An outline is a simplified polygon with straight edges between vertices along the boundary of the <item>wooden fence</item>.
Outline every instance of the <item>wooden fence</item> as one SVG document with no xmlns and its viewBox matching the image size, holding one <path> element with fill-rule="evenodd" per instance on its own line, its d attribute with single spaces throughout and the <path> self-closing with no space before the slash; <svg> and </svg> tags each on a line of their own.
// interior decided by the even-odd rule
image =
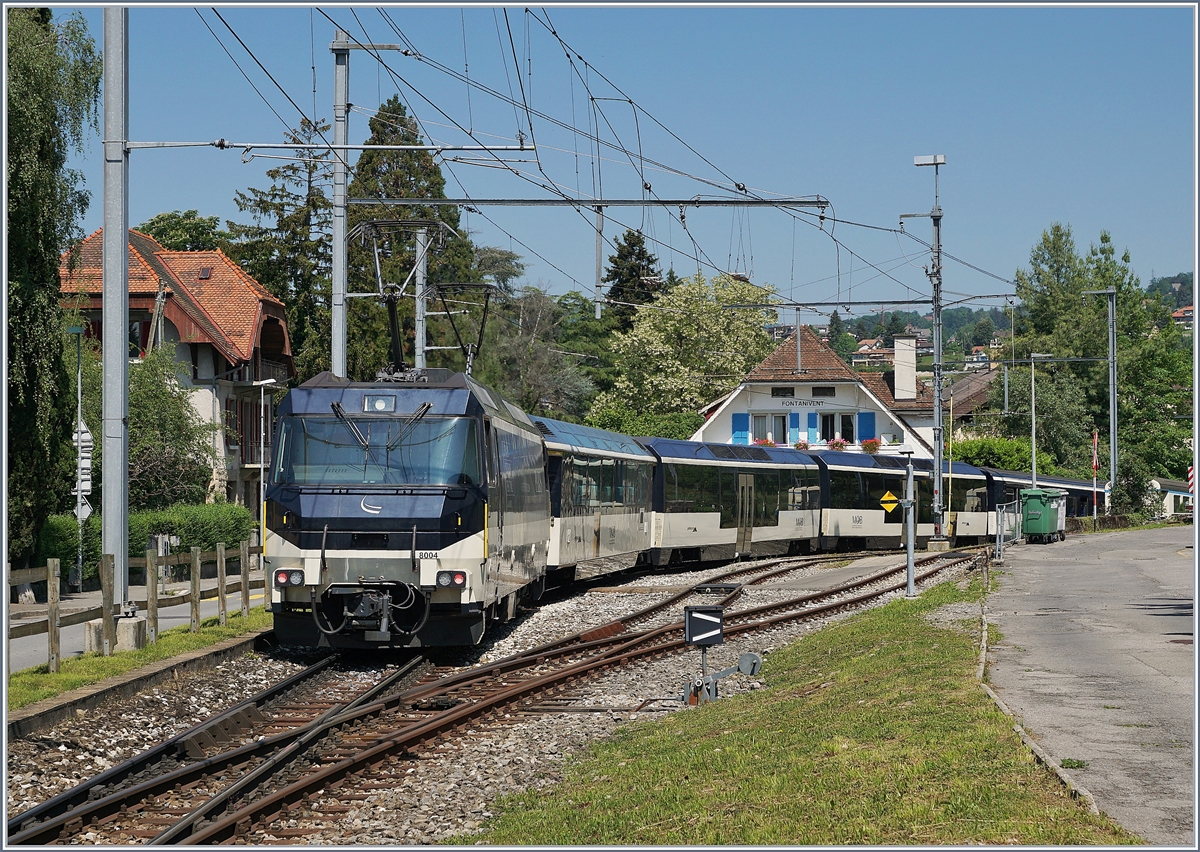
<svg viewBox="0 0 1200 852">
<path fill-rule="evenodd" d="M 196 546 L 190 552 L 160 556 L 148 549 L 145 557 L 128 559 L 129 568 L 154 567 L 146 572 L 145 597 L 130 601 L 137 609 L 147 614 L 147 641 L 154 642 L 158 637 L 158 612 L 160 608 L 188 604 L 191 608 L 190 630 L 194 633 L 200 629 L 200 600 L 216 598 L 218 602 L 218 620 L 221 625 L 227 624 L 227 597 L 240 592 L 240 609 L 243 616 L 249 615 L 250 589 L 265 587 L 265 580 L 250 580 L 250 556 L 261 554 L 263 548 L 242 541 L 236 552 L 228 555 L 224 543 L 219 543 L 214 551 L 202 551 Z M 110 655 L 116 644 L 115 618 L 122 614 L 114 605 L 113 557 L 109 554 L 102 557 L 100 566 L 101 606 L 60 615 L 60 559 L 49 559 L 47 566 L 13 571 L 8 567 L 7 587 L 43 581 L 47 583 L 47 617 L 14 625 L 9 617 L 7 651 L 11 651 L 11 640 L 46 633 L 48 637 L 48 663 L 51 673 L 59 670 L 61 628 L 100 619 L 106 611 L 114 617 L 102 619 L 103 655 Z M 180 594 L 162 595 L 157 592 L 161 567 L 187 565 L 191 589 Z M 203 565 L 216 563 L 216 587 L 202 590 L 200 581 Z M 226 574 L 228 561 L 239 561 L 240 577 L 231 582 Z M 10 591 L 6 599 L 6 607 L 11 597 Z"/>
</svg>

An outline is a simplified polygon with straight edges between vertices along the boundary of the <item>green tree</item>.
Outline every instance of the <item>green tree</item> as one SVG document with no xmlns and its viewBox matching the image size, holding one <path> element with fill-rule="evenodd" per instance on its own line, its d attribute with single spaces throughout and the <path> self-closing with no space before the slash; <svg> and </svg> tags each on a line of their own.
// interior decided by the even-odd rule
<svg viewBox="0 0 1200 852">
<path fill-rule="evenodd" d="M 774 311 L 730 310 L 725 306 L 764 301 L 772 291 L 722 275 L 707 280 L 699 272 L 637 310 L 631 330 L 613 336 L 618 377 L 612 389 L 597 396 L 587 422 L 607 423 L 644 414 L 694 413 L 698 408 L 735 388 L 746 374 L 772 351 L 775 346 L 763 327 L 776 319 Z"/>
<path fill-rule="evenodd" d="M 131 365 L 129 376 L 129 507 L 131 511 L 158 509 L 178 503 L 203 503 L 207 498 L 215 470 L 224 464 L 224 456 L 217 450 L 219 426 L 202 419 L 192 403 L 184 372 L 187 367 L 174 361 L 173 346 L 156 349 L 140 362 Z M 83 341 L 81 364 L 83 418 L 94 436 L 92 503 L 101 492 L 103 479 L 101 428 L 103 373 L 100 349 L 94 338 Z M 72 416 L 75 408 L 76 370 L 72 368 L 67 390 Z M 68 512 L 74 508 L 75 496 L 67 495 L 55 510 Z M 70 450 L 69 479 L 73 485 L 75 474 L 74 448 Z M 76 342 L 73 335 L 64 335 L 69 340 L 70 358 L 74 360 Z M 68 311 L 67 317 L 78 322 L 81 315 Z"/>
<path fill-rule="evenodd" d="M 988 467 L 1016 471 L 1025 471 L 1031 469 L 1031 444 L 1028 438 L 1014 438 L 985 437 L 963 440 L 956 440 L 952 446 L 954 460 L 981 467 Z"/>
<path fill-rule="evenodd" d="M 595 305 L 592 298 L 578 291 L 571 291 L 557 298 L 561 311 L 559 340 L 562 349 L 572 354 L 582 372 L 592 383 L 598 392 L 611 389 L 617 378 L 617 369 L 612 344 L 612 337 L 616 329 L 616 322 L 611 312 L 603 311 L 600 319 L 595 319 Z"/>
<path fill-rule="evenodd" d="M 74 465 L 70 431 L 75 415 L 63 392 L 68 383 L 61 342 L 62 318 L 58 303 L 60 254 L 80 235 L 79 223 L 91 200 L 79 171 L 66 167 L 70 152 L 82 152 L 85 138 L 96 130 L 102 60 L 79 12 L 54 23 L 49 9 L 7 8 L 6 12 L 7 156 L 7 218 L 6 227 L 8 344 L 8 559 L 17 567 L 27 564 L 35 548 L 40 528 L 70 487 L 65 473 Z"/>
<path fill-rule="evenodd" d="M 1037 368 L 1036 383 L 1037 448 L 1039 471 L 1091 478 L 1091 436 L 1094 425 L 1083 391 L 1066 365 L 1043 365 Z M 989 408 L 996 414 L 992 419 L 997 437 L 1012 437 L 1028 441 L 1031 431 L 1030 408 L 1030 379 L 1027 368 L 1015 367 L 1009 371 L 1009 414 L 1003 415 L 1003 387 L 1001 382 L 993 382 L 989 389 Z"/>
<path fill-rule="evenodd" d="M 189 389 L 179 381 L 185 366 L 175 362 L 172 349 L 165 346 L 152 352 L 130 370 L 129 397 L 129 459 L 128 478 L 130 511 L 139 511 L 165 508 L 176 503 L 204 503 L 213 480 L 214 466 L 223 464 L 223 455 L 218 454 L 214 441 L 219 435 L 219 426 L 202 419 L 191 403 Z"/>
<path fill-rule="evenodd" d="M 985 316 L 975 324 L 971 333 L 971 344 L 974 346 L 990 346 L 996 331 L 995 326 L 991 318 Z"/>
<path fill-rule="evenodd" d="M 602 280 L 610 285 L 607 296 L 611 303 L 607 309 L 612 312 L 621 331 L 628 331 L 632 325 L 637 306 L 651 302 L 656 294 L 663 291 L 664 282 L 658 268 L 658 259 L 646 250 L 644 234 L 631 230 L 627 230 L 616 242 L 617 253 L 608 257 L 608 267 Z"/>
<path fill-rule="evenodd" d="M 252 216 L 253 225 L 227 222 L 231 239 L 227 252 L 251 276 L 283 302 L 295 365 L 301 382 L 330 366 L 330 289 L 332 206 L 326 191 L 332 188 L 332 170 L 329 151 L 322 148 L 322 138 L 330 129 L 328 122 L 302 120 L 300 128 L 286 134 L 286 140 L 295 146 L 296 160 L 266 171 L 273 184 L 267 189 L 254 189 L 234 194 L 239 210 Z"/>
<path fill-rule="evenodd" d="M 219 216 L 201 217 L 196 209 L 184 211 L 173 211 L 169 213 L 161 213 L 138 225 L 136 229 L 152 237 L 166 249 L 174 251 L 208 251 L 225 248 L 230 238 L 230 232 L 219 230 Z"/>
<path fill-rule="evenodd" d="M 556 418 L 578 419 L 584 415 L 586 404 L 595 393 L 594 386 L 577 364 L 577 359 L 562 349 L 557 340 L 561 333 L 562 305 L 543 291 L 534 287 L 525 287 L 518 295 L 502 300 L 489 324 L 495 323 L 498 331 L 491 345 L 491 359 L 495 364 L 494 374 L 481 377 L 524 410 L 532 415 L 540 412 Z"/>
<path fill-rule="evenodd" d="M 452 230 L 428 227 L 427 284 L 481 282 L 472 241 L 458 234 L 460 216 L 457 207 L 442 205 L 403 207 L 380 205 L 356 205 L 348 212 L 350 228 L 369 221 L 439 220 Z M 358 198 L 445 198 L 445 179 L 431 152 L 414 150 L 365 150 L 354 165 L 348 195 Z M 369 381 L 391 360 L 389 323 L 386 310 L 376 299 L 351 299 L 348 308 L 348 339 L 355 342 L 347 351 L 347 371 L 352 378 Z M 418 145 L 423 143 L 416 121 L 410 117 L 397 94 L 382 104 L 369 122 L 370 134 L 364 145 Z M 414 226 L 380 226 L 383 250 L 380 265 L 384 284 L 405 283 L 416 262 Z M 349 289 L 354 292 L 378 291 L 372 244 L 368 239 L 363 245 L 352 241 L 348 260 Z M 479 299 L 470 295 L 456 298 L 455 310 L 468 309 L 471 315 L 454 318 L 460 329 L 465 328 L 472 339 L 482 315 Z M 447 318 L 430 318 L 427 324 L 431 345 L 452 345 L 455 341 Z M 411 347 L 415 311 L 413 300 L 403 299 L 397 303 L 405 339 Z M 430 351 L 426 364 L 461 369 L 465 364 L 460 352 Z M 441 310 L 440 303 L 430 302 L 431 310 Z M 512 271 L 515 260 L 509 257 L 507 271 Z M 489 271 L 506 273 L 502 264 Z M 475 303 L 474 307 L 461 304 L 466 301 Z"/>
<path fill-rule="evenodd" d="M 893 313 L 888 319 L 883 336 L 884 340 L 884 346 L 889 348 L 894 346 L 894 339 L 896 335 L 904 333 L 908 324 L 899 313 Z"/>
<path fill-rule="evenodd" d="M 524 274 L 526 266 L 522 261 L 521 256 L 511 251 L 491 246 L 481 246 L 474 249 L 474 258 L 477 275 L 484 280 L 490 280 L 510 296 L 513 292 L 512 282 Z"/>
</svg>

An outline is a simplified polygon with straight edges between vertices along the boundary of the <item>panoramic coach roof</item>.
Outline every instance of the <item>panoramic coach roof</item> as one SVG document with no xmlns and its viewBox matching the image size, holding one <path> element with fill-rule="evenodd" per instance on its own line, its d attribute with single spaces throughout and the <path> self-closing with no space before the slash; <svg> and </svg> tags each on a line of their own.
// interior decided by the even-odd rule
<svg viewBox="0 0 1200 852">
<path fill-rule="evenodd" d="M 813 458 L 792 448 L 705 443 L 663 438 L 641 438 L 641 443 L 663 459 L 692 460 L 761 464 L 814 466 Z"/>
<path fill-rule="evenodd" d="M 651 461 L 655 459 L 654 455 L 645 449 L 633 437 L 579 424 L 568 423 L 547 418 L 537 418 L 533 422 L 541 433 L 548 449 L 586 454 L 599 452 L 604 455 L 630 457 Z"/>
</svg>

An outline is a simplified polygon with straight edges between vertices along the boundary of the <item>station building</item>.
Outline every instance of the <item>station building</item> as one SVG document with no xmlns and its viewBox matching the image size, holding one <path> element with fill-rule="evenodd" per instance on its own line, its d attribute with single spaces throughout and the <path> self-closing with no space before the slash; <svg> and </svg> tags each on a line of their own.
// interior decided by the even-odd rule
<svg viewBox="0 0 1200 852">
<path fill-rule="evenodd" d="M 881 453 L 895 452 L 899 444 L 907 444 L 918 458 L 933 458 L 934 392 L 916 377 L 917 336 L 900 334 L 895 337 L 895 371 L 858 373 L 829 348 L 809 326 L 801 326 L 799 333 L 786 339 L 767 358 L 748 373 L 734 390 L 700 410 L 707 420 L 691 439 L 710 443 L 796 445 L 819 450 L 827 448 L 831 440 L 844 440 L 848 451 L 861 451 L 863 440 L 878 439 Z"/>
</svg>

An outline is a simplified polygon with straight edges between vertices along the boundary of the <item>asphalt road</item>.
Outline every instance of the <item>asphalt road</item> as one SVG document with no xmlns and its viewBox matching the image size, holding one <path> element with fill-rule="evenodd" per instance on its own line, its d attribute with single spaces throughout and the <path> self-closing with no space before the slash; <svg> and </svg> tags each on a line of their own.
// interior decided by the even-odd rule
<svg viewBox="0 0 1200 852">
<path fill-rule="evenodd" d="M 1065 771 L 1093 795 L 1101 810 L 1152 844 L 1195 848 L 1195 695 L 1194 604 L 1196 573 L 1193 526 L 1072 536 L 1060 544 L 1015 546 L 1005 551 L 1005 566 L 993 569 L 1001 587 L 988 598 L 988 618 L 1004 638 L 988 650 L 991 686 L 1021 721 L 1028 733 L 1055 759 L 1068 761 Z"/>
</svg>

